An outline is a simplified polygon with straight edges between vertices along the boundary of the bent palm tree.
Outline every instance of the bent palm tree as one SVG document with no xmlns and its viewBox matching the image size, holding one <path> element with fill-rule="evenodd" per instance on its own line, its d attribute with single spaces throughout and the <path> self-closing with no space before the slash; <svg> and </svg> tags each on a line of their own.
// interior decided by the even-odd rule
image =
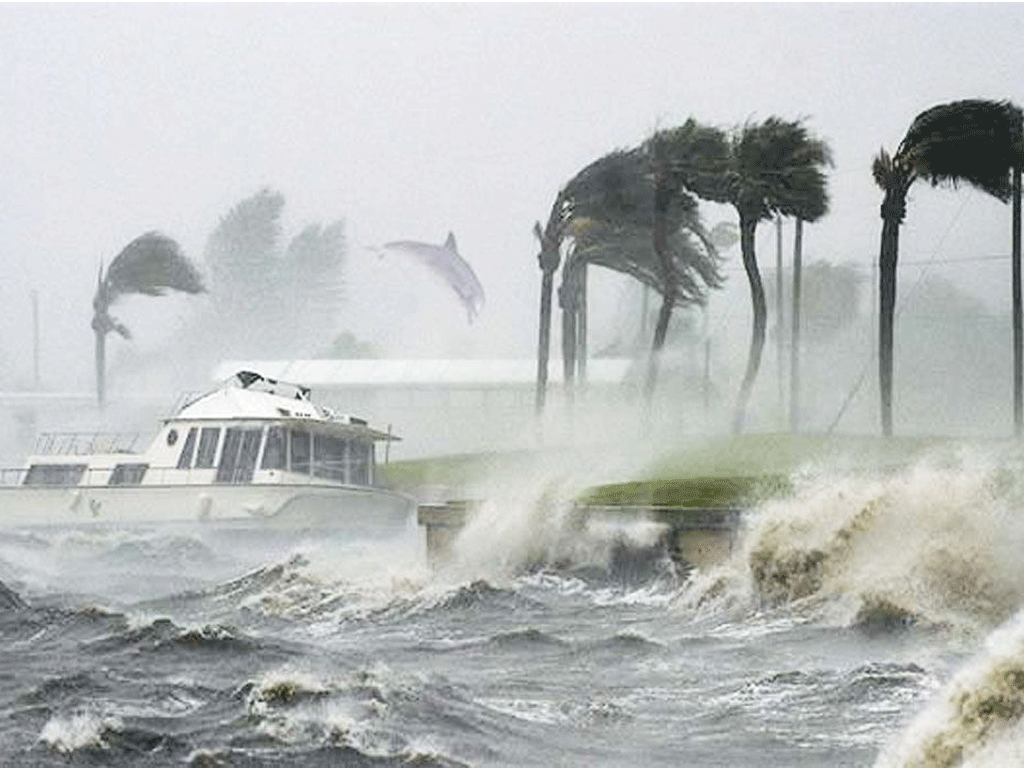
<svg viewBox="0 0 1024 768">
<path fill-rule="evenodd" d="M 723 173 L 729 158 L 727 139 L 719 129 L 703 125 L 691 118 L 681 126 L 656 133 L 645 146 L 653 173 L 654 194 L 653 246 L 662 271 L 663 299 L 656 326 L 646 385 L 647 400 L 653 396 L 659 361 L 672 311 L 678 297 L 676 276 L 674 266 L 675 258 L 670 251 L 668 238 L 670 210 L 675 207 L 683 212 L 683 219 L 712 256 L 712 261 L 717 260 L 717 253 L 708 236 L 697 224 L 695 195 L 707 200 L 724 201 Z"/>
<path fill-rule="evenodd" d="M 917 178 L 926 178 L 935 186 L 942 184 L 957 185 L 961 180 L 1005 202 L 1010 199 L 1015 185 L 1010 182 L 1010 170 L 1020 168 L 1024 122 L 1020 108 L 1011 103 L 980 100 L 964 100 L 935 106 L 919 114 L 912 123 L 892 158 L 883 149 L 875 159 L 872 168 L 874 179 L 884 193 L 881 214 L 883 221 L 879 260 L 879 375 L 882 430 L 885 437 L 892 434 L 893 337 L 899 231 L 906 212 L 906 194 Z M 1021 342 L 1019 253 L 1014 254 L 1015 418 L 1020 431 L 1020 346 Z M 1019 250 L 1019 236 L 1014 232 L 1015 250 Z"/>
<path fill-rule="evenodd" d="M 677 205 L 668 213 L 664 253 L 670 261 L 668 271 L 653 248 L 651 227 L 608 220 L 602 221 L 586 218 L 573 219 L 570 231 L 572 245 L 566 260 L 559 294 L 567 320 L 566 326 L 571 338 L 574 330 L 572 314 L 580 310 L 581 276 L 586 266 L 595 265 L 628 275 L 662 295 L 663 301 L 652 345 L 652 359 L 656 360 L 664 344 L 672 308 L 681 304 L 705 304 L 708 290 L 720 288 L 723 282 L 718 252 L 709 233 L 703 227 L 696 210 Z M 657 367 L 655 363 L 649 367 L 645 394 L 650 395 L 655 384 Z M 565 346 L 567 373 L 575 361 L 575 348 L 570 344 Z"/>
<path fill-rule="evenodd" d="M 205 291 L 198 269 L 182 254 L 180 247 L 174 240 L 157 232 L 149 232 L 133 240 L 115 258 L 104 273 L 102 264 L 99 271 L 97 290 L 93 300 L 94 313 L 91 324 L 95 334 L 95 355 L 98 403 L 102 409 L 105 403 L 105 337 L 113 330 L 127 340 L 131 337 L 128 328 L 109 314 L 109 307 L 122 296 L 128 294 L 160 296 L 171 290 L 194 294 Z"/>
<path fill-rule="evenodd" d="M 542 272 L 542 280 L 539 325 L 538 352 L 538 362 L 535 401 L 535 410 L 538 415 L 543 411 L 546 395 L 550 337 L 551 309 L 554 277 L 561 260 L 560 252 L 562 240 L 564 236 L 565 201 L 563 188 L 556 197 L 546 227 L 542 230 L 539 222 L 535 222 L 534 233 L 539 242 L 540 250 L 537 256 L 539 266 Z"/>
<path fill-rule="evenodd" d="M 550 341 L 551 308 L 554 276 L 561 262 L 561 249 L 573 220 L 579 218 L 607 219 L 613 211 L 618 220 L 628 221 L 639 213 L 635 186 L 639 177 L 633 169 L 638 166 L 637 151 L 616 150 L 585 167 L 560 190 L 553 204 L 546 224 L 543 229 L 538 221 L 534 226 L 534 233 L 541 245 L 537 258 L 542 272 L 536 392 L 536 413 L 540 413 L 545 405 Z"/>
<path fill-rule="evenodd" d="M 806 222 L 816 221 L 828 211 L 828 198 L 823 167 L 831 164 L 830 150 L 825 142 L 812 137 L 800 121 L 789 122 L 772 116 L 760 124 L 747 124 L 735 134 L 732 141 L 728 169 L 724 175 L 724 198 L 738 211 L 742 260 L 750 288 L 753 308 L 752 334 L 747 364 L 736 407 L 733 423 L 734 433 L 742 430 L 746 410 L 759 369 L 765 338 L 767 311 L 764 290 L 756 260 L 755 231 L 758 223 L 775 215 L 794 216 Z"/>
</svg>

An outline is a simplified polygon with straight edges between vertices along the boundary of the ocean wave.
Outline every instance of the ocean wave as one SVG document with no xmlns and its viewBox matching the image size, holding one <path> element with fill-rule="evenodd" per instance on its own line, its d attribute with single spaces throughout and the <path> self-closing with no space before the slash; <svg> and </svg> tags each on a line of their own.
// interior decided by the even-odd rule
<svg viewBox="0 0 1024 768">
<path fill-rule="evenodd" d="M 644 654 L 654 652 L 662 651 L 667 647 L 663 644 L 633 632 L 620 632 L 607 637 L 581 644 L 579 649 L 589 651 L 606 651 L 614 653 Z"/>
<path fill-rule="evenodd" d="M 309 759 L 328 755 L 347 759 L 331 765 L 462 765 L 459 761 L 447 756 L 443 746 L 415 734 L 422 729 L 409 727 L 434 712 L 450 726 L 461 720 L 457 713 L 443 713 L 446 707 L 459 700 L 450 687 L 436 687 L 422 680 L 401 681 L 387 668 L 379 666 L 354 670 L 344 678 L 324 677 L 314 671 L 286 666 L 247 683 L 236 695 L 244 700 L 249 720 L 254 728 L 232 746 L 259 746 L 262 750 L 285 751 L 306 766 Z"/>
<path fill-rule="evenodd" d="M 358 749 L 347 745 L 329 745 L 296 751 L 264 749 L 258 751 L 241 748 L 201 749 L 191 752 L 186 759 L 186 764 L 191 768 L 220 768 L 224 766 L 245 766 L 249 768 L 284 768 L 284 766 L 301 765 L 305 768 L 337 768 L 341 765 L 350 768 L 466 768 L 470 765 L 430 750 L 411 749 L 392 755 L 382 756 L 365 754 Z"/>
<path fill-rule="evenodd" d="M 827 470 L 805 469 L 792 477 L 792 495 L 764 503 L 746 515 L 732 559 L 709 573 L 695 575 L 676 603 L 688 610 L 762 610 L 778 606 L 815 611 L 825 623 L 859 627 L 870 632 L 893 632 L 917 625 L 984 631 L 1009 618 L 1022 602 L 1018 584 L 1024 582 L 1024 561 L 1018 555 L 1024 544 L 1024 481 L 1017 454 L 995 455 L 964 449 L 957 453 L 931 456 L 903 469 L 877 473 L 837 474 Z"/>
<path fill-rule="evenodd" d="M 536 628 L 524 628 L 494 634 L 487 638 L 484 645 L 505 650 L 513 649 L 517 650 L 543 648 L 570 648 L 570 643 L 556 636 Z"/>
<path fill-rule="evenodd" d="M 135 726 L 127 727 L 121 717 L 85 710 L 66 714 L 55 715 L 48 720 L 40 732 L 38 743 L 49 750 L 65 756 L 81 752 L 98 752 L 104 754 L 103 761 L 121 765 L 136 756 L 159 751 L 168 755 L 184 752 L 186 745 L 174 736 Z"/>
<path fill-rule="evenodd" d="M 27 604 L 16 592 L 5 585 L 4 583 L 0 582 L 0 611 L 19 610 L 27 608 Z"/>
<path fill-rule="evenodd" d="M 415 597 L 388 607 L 388 613 L 400 612 L 408 616 L 455 613 L 470 611 L 493 611 L 503 614 L 515 611 L 542 611 L 545 607 L 543 602 L 530 597 L 514 586 L 503 587 L 495 585 L 484 579 L 477 579 L 467 584 L 449 585 L 445 583 L 438 583 L 424 589 Z"/>
<path fill-rule="evenodd" d="M 216 624 L 204 624 L 192 627 L 181 627 L 168 618 L 160 617 L 137 626 L 127 625 L 123 630 L 87 643 L 86 647 L 95 652 L 109 652 L 130 649 L 147 652 L 163 652 L 170 651 L 240 653 L 251 652 L 261 647 L 260 643 L 229 626 Z"/>
<path fill-rule="evenodd" d="M 1024 755 L 1024 613 L 1018 613 L 1013 621 L 995 631 L 987 638 L 984 651 L 964 665 L 944 688 L 915 718 L 894 743 L 885 749 L 876 763 L 877 768 L 937 768 L 941 766 L 1001 766 L 1020 765 L 1020 756 Z"/>
</svg>

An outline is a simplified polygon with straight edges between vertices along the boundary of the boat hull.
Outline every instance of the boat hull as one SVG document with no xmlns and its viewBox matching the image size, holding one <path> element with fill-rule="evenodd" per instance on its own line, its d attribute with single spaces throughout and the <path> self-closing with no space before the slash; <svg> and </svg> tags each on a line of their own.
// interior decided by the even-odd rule
<svg viewBox="0 0 1024 768">
<path fill-rule="evenodd" d="M 375 537 L 405 531 L 415 519 L 415 502 L 409 496 L 379 488 L 355 486 L 277 485 L 179 485 L 116 487 L 99 486 L 49 487 L 0 486 L 0 527 L 40 526 L 198 524 L 214 527 L 238 527 L 277 530 L 309 530 L 344 531 L 347 535 Z"/>
</svg>

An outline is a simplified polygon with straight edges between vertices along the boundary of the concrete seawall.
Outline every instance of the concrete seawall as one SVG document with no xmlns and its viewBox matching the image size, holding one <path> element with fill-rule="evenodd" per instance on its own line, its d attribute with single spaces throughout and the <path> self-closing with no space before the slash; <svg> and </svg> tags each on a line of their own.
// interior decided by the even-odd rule
<svg viewBox="0 0 1024 768">
<path fill-rule="evenodd" d="M 736 542 L 742 511 L 739 507 L 686 507 L 643 505 L 580 505 L 573 511 L 570 524 L 581 529 L 593 523 L 619 524 L 640 521 L 666 526 L 664 544 L 675 561 L 685 566 L 705 569 L 721 563 L 730 557 Z M 425 531 L 428 558 L 433 566 L 442 565 L 450 559 L 454 542 L 465 524 L 469 521 L 479 505 L 477 500 L 450 500 L 442 502 L 423 503 L 418 506 L 418 521 Z"/>
</svg>

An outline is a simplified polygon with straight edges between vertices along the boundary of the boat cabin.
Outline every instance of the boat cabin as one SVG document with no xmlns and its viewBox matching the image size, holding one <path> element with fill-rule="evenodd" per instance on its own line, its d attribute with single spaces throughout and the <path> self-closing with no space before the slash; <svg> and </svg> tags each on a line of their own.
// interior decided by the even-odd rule
<svg viewBox="0 0 1024 768">
<path fill-rule="evenodd" d="M 310 389 L 243 370 L 212 392 L 184 399 L 184 403 L 162 426 L 149 448 L 140 454 L 133 451 L 134 442 L 121 435 L 42 435 L 21 484 L 32 486 L 97 486 L 249 484 L 314 484 L 372 486 L 375 482 L 375 442 L 400 439 L 370 428 L 363 419 L 337 413 L 310 401 Z"/>
</svg>

